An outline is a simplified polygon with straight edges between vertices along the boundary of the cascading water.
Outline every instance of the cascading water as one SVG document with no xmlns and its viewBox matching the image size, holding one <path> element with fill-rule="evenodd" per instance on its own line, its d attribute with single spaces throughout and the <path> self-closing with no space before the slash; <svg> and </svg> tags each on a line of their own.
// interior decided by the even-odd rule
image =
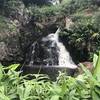
<svg viewBox="0 0 100 100">
<path fill-rule="evenodd" d="M 52 66 L 56 66 L 68 68 L 74 69 L 77 68 L 77 67 L 72 60 L 72 59 L 69 53 L 66 49 L 64 45 L 63 46 L 63 42 L 62 44 L 59 40 L 58 32 L 59 34 L 60 29 L 58 29 L 55 34 L 49 34 L 48 36 L 44 37 L 40 40 L 34 43 L 33 44 L 31 48 L 30 54 L 29 65 L 31 66 L 38 65 L 36 66 L 40 65 L 47 66 L 45 67 Z"/>
</svg>

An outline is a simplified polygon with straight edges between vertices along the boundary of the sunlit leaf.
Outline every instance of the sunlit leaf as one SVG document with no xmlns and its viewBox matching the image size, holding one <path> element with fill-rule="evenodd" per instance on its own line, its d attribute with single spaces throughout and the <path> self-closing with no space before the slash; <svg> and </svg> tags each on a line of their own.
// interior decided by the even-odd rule
<svg viewBox="0 0 100 100">
<path fill-rule="evenodd" d="M 93 67 L 97 67 L 96 66 L 98 60 L 98 58 L 97 54 L 94 54 L 93 59 Z"/>
<path fill-rule="evenodd" d="M 100 51 L 99 53 L 96 65 L 94 69 L 93 76 L 96 78 L 100 81 Z"/>
<path fill-rule="evenodd" d="M 59 95 L 55 95 L 53 96 L 52 96 L 50 100 L 59 100 Z"/>
</svg>

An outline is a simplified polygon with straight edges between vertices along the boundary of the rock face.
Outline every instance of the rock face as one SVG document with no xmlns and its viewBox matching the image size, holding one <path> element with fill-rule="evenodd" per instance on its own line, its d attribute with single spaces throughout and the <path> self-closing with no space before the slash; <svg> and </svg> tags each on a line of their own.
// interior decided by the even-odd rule
<svg viewBox="0 0 100 100">
<path fill-rule="evenodd" d="M 12 4 L 10 1 L 7 2 L 8 6 L 6 7 L 5 7 L 4 11 L 4 15 L 7 17 L 4 17 L 4 16 L 0 19 L 4 21 L 0 22 L 0 25 L 2 25 L 2 29 L 0 26 L 0 61 L 3 65 L 7 65 L 13 63 L 22 63 L 22 62 L 24 58 L 24 53 L 22 49 L 22 44 L 23 44 L 22 42 L 24 41 L 21 41 L 25 36 L 24 37 L 20 31 L 21 27 L 22 29 L 22 26 L 26 24 L 29 19 L 28 18 L 27 9 L 25 9 L 25 7 L 23 3 L 19 1 L 17 2 L 13 2 L 12 0 Z M 10 4 L 13 6 L 9 6 Z"/>
<path fill-rule="evenodd" d="M 91 73 L 93 70 L 93 62 L 92 62 L 84 61 L 86 62 L 81 62 L 81 64 L 83 64 Z M 79 73 L 82 74 L 83 72 L 81 68 L 80 70 L 80 64 L 78 64 L 79 68 Z"/>
<path fill-rule="evenodd" d="M 4 37 L 3 39 L 5 40 L 1 40 L 0 43 L 0 61 L 3 65 L 7 65 L 13 63 L 18 63 L 22 62 L 23 58 L 23 53 L 20 47 L 20 45 L 19 40 L 17 35 L 13 36 L 6 36 L 6 40 Z"/>
<path fill-rule="evenodd" d="M 7 53 L 7 47 L 5 43 L 4 42 L 0 42 L 0 61 L 4 59 L 5 57 L 6 59 Z"/>
</svg>

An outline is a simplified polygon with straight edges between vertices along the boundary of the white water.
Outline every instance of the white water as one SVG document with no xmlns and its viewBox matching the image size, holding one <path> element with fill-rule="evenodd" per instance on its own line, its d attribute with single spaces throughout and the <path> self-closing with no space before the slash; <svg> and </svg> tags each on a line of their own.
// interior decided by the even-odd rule
<svg viewBox="0 0 100 100">
<path fill-rule="evenodd" d="M 64 45 L 62 45 L 64 44 L 59 41 L 59 35 L 58 35 L 60 31 L 60 29 L 58 29 L 55 34 L 49 34 L 45 39 L 53 41 L 52 44 L 52 48 L 55 42 L 56 43 L 58 48 L 57 53 L 58 51 L 58 58 L 59 56 L 58 61 L 58 65 L 61 67 L 65 67 L 75 69 L 73 68 L 77 68 L 77 67 L 74 62 L 73 62 L 71 57 L 69 53 L 66 49 Z"/>
<path fill-rule="evenodd" d="M 77 68 L 77 67 L 74 62 L 73 62 L 71 57 L 69 53 L 66 49 L 62 42 L 59 41 L 59 34 L 60 30 L 59 28 L 56 32 L 56 33 L 49 34 L 48 36 L 44 37 L 40 40 L 32 44 L 32 45 L 29 56 L 29 64 L 30 66 L 34 65 L 38 65 L 37 66 L 39 65 L 48 66 L 54 66 L 69 68 L 73 69 Z"/>
<path fill-rule="evenodd" d="M 77 68 L 77 67 L 72 60 L 72 59 L 69 53 L 66 49 L 62 43 L 58 42 L 57 45 L 59 48 L 59 66 L 64 67 L 73 68 Z"/>
</svg>

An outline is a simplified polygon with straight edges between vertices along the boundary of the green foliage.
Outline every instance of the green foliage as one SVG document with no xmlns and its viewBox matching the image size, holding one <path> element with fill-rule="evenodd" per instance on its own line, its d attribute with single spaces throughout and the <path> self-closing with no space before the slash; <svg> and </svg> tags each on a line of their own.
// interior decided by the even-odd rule
<svg viewBox="0 0 100 100">
<path fill-rule="evenodd" d="M 99 52 L 99 55 L 94 54 L 94 57 L 93 57 L 93 65 L 95 66 L 93 67 L 93 72 L 92 73 L 87 70 L 81 63 L 81 66 L 86 75 L 89 77 L 90 77 L 89 82 L 91 84 L 91 89 L 92 91 L 91 91 L 91 94 L 92 94 L 92 100 L 99 100 L 100 99 L 100 93 L 99 92 L 100 90 L 99 89 L 100 89 L 100 52 Z M 93 73 L 93 74 L 92 74 Z"/>
<path fill-rule="evenodd" d="M 29 6 L 33 8 L 31 8 L 34 16 L 34 12 L 35 10 L 39 12 L 36 13 L 45 14 L 47 15 L 48 14 L 52 16 L 52 14 L 57 14 L 55 13 L 59 14 L 63 13 L 64 15 L 66 12 L 66 15 L 71 14 L 77 12 L 75 11 L 83 7 L 85 8 L 83 9 L 87 8 L 83 6 L 89 6 L 93 4 L 91 2 L 93 1 L 89 0 L 84 0 L 86 1 L 80 0 L 81 1 L 77 0 L 64 0 L 61 4 L 54 6 L 45 6 L 41 7 L 37 6 L 33 7 L 35 6 Z"/>
<path fill-rule="evenodd" d="M 85 48 L 88 50 L 86 51 L 90 53 L 90 58 L 93 54 L 93 52 L 98 52 L 99 48 L 100 50 L 100 44 L 99 46 L 100 42 L 99 39 L 100 41 L 100 33 L 98 29 L 94 27 L 93 26 L 92 22 L 91 24 L 90 21 L 87 20 L 88 21 L 85 21 L 86 19 L 84 21 L 84 23 L 79 22 L 81 21 L 75 23 L 70 30 L 66 30 L 62 33 L 60 34 L 66 36 L 68 40 L 67 41 L 68 44 L 73 46 L 78 49 L 78 50 L 83 51 L 84 47 Z"/>
<path fill-rule="evenodd" d="M 94 73 L 93 71 L 94 77 L 96 77 L 100 82 L 100 77 L 99 79 L 100 75 L 100 51 L 98 57 L 95 53 L 94 58 Z"/>
<path fill-rule="evenodd" d="M 93 0 L 83 0 L 85 1 L 81 0 L 72 0 L 71 2 L 75 4 L 73 5 L 77 7 L 75 8 L 82 8 L 80 9 L 86 8 L 92 5 L 93 5 Z"/>
<path fill-rule="evenodd" d="M 0 100 L 99 100 L 100 98 L 100 81 L 99 79 L 95 77 L 95 75 L 99 75 L 100 77 L 100 73 L 98 73 L 100 70 L 97 71 L 97 70 L 100 66 L 100 60 L 99 62 L 100 55 L 98 56 L 98 60 L 97 62 L 97 57 L 93 59 L 96 59 L 94 63 L 96 63 L 94 68 L 94 72 L 92 76 L 92 74 L 88 69 L 81 64 L 81 67 L 84 72 L 84 73 L 75 77 L 67 76 L 63 73 L 59 72 L 59 76 L 58 76 L 56 81 L 54 82 L 50 81 L 48 77 L 45 75 L 39 74 L 41 75 L 35 74 L 33 74 L 22 76 L 20 70 L 19 72 L 15 71 L 16 69 L 17 67 L 18 69 L 19 64 L 15 64 L 7 67 L 1 66 L 0 67 Z M 30 75 L 32 79 L 30 81 L 28 78 Z"/>
<path fill-rule="evenodd" d="M 8 41 L 9 43 L 8 38 L 9 38 L 15 35 L 16 35 L 17 30 L 16 24 L 15 23 L 10 21 L 7 17 L 1 16 L 0 17 L 0 42 L 3 41 Z M 16 37 L 17 37 L 18 36 L 16 36 Z"/>
<path fill-rule="evenodd" d="M 7 1 L 7 3 L 5 5 L 5 10 L 4 8 L 5 16 L 10 17 L 12 16 L 13 18 L 15 15 L 15 19 L 18 13 L 20 13 L 18 14 L 22 13 L 22 12 L 24 8 L 24 4 L 19 0 L 15 1 L 17 0 L 11 0 Z"/>
<path fill-rule="evenodd" d="M 99 29 L 100 32 L 100 9 L 99 11 L 95 13 L 92 19 L 93 26 Z"/>
<path fill-rule="evenodd" d="M 68 15 L 76 13 L 85 9 L 93 7 L 92 8 L 96 5 L 94 5 L 94 1 L 92 0 L 66 0 L 66 2 L 62 4 L 62 7 L 63 11 L 62 9 L 63 12 L 68 14 Z"/>
<path fill-rule="evenodd" d="M 0 32 L 3 31 L 8 27 L 6 23 L 6 18 L 2 16 L 0 16 Z"/>
<path fill-rule="evenodd" d="M 75 77 L 67 76 L 63 73 L 59 73 L 59 75 L 56 81 L 54 82 L 53 82 L 45 75 L 28 75 L 22 76 L 21 72 L 19 71 L 15 71 L 19 64 L 15 64 L 7 67 L 1 66 L 0 67 L 0 100 L 100 100 L 100 72 L 100 53 L 99 56 L 95 55 L 94 60 L 94 69 L 93 74 L 89 71 L 82 65 L 81 66 L 84 73 Z M 41 7 L 33 6 L 35 7 L 29 6 L 29 8 L 32 12 L 31 14 L 37 22 L 49 22 L 49 20 L 53 21 L 52 20 L 53 17 L 62 16 L 68 16 L 74 17 L 71 19 L 75 21 L 75 25 L 70 29 L 72 30 L 67 30 L 61 33 L 61 35 L 63 35 L 67 36 L 68 41 L 67 41 L 69 45 L 73 45 L 81 51 L 85 48 L 87 48 L 87 51 L 93 54 L 94 51 L 98 51 L 100 48 L 100 29 L 99 31 L 100 25 L 99 21 L 100 19 L 100 15 L 99 13 L 95 13 L 94 17 L 88 16 L 86 17 L 82 11 L 83 9 L 87 9 L 89 7 L 93 8 L 92 7 L 93 3 L 93 0 L 65 0 L 63 3 L 57 6 L 45 6 Z M 23 12 L 24 6 L 22 2 L 18 0 L 9 0 L 6 2 L 7 0 L 3 0 L 5 1 L 4 5 L 0 5 L 2 9 L 2 14 L 7 16 L 10 15 L 9 17 L 16 17 L 19 12 L 22 11 L 21 14 L 23 14 Z M 16 26 L 14 26 L 14 22 L 10 24 L 5 21 L 6 17 L 0 16 L 0 31 L 4 32 L 8 27 L 9 25 L 9 32 L 15 32 L 16 30 Z M 33 77 L 31 78 L 33 79 L 29 80 L 29 76 Z M 92 21 L 94 23 L 91 23 L 91 19 Z"/>
</svg>

